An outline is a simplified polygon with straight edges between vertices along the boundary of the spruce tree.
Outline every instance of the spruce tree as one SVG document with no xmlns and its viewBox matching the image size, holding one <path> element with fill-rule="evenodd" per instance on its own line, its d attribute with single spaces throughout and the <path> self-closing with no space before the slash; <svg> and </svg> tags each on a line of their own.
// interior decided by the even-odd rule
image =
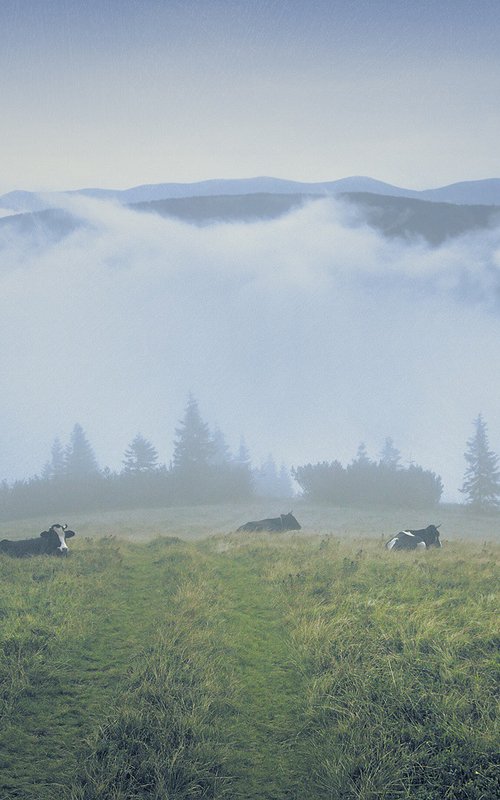
<svg viewBox="0 0 500 800">
<path fill-rule="evenodd" d="M 175 431 L 177 437 L 174 443 L 173 466 L 175 470 L 185 473 L 196 472 L 205 468 L 210 464 L 215 452 L 215 447 L 207 424 L 203 422 L 199 410 L 197 401 L 194 396 L 190 394 L 183 418 L 180 422 L 180 426 Z"/>
<path fill-rule="evenodd" d="M 238 451 L 234 458 L 234 462 L 239 465 L 242 465 L 250 469 L 251 465 L 251 456 L 248 448 L 245 441 L 243 435 L 240 440 Z"/>
<path fill-rule="evenodd" d="M 213 449 L 213 455 L 211 456 L 210 463 L 220 466 L 230 464 L 232 460 L 230 449 L 227 444 L 223 431 L 217 426 L 215 426 L 212 437 Z"/>
<path fill-rule="evenodd" d="M 241 436 L 238 450 L 233 459 L 233 471 L 239 475 L 240 485 L 240 492 L 241 500 L 251 496 L 254 491 L 254 479 L 251 462 L 251 457 L 243 436 Z"/>
<path fill-rule="evenodd" d="M 137 434 L 127 449 L 124 454 L 123 467 L 123 472 L 130 474 L 145 473 L 154 471 L 158 465 L 158 454 L 152 443 L 140 434 Z"/>
<path fill-rule="evenodd" d="M 467 463 L 463 484 L 460 491 L 467 496 L 466 504 L 478 510 L 488 510 L 498 505 L 498 499 L 500 495 L 500 472 L 498 468 L 498 456 L 488 448 L 487 426 L 481 414 L 474 421 L 475 433 L 467 442 L 468 449 L 464 456 Z"/>
<path fill-rule="evenodd" d="M 392 469 L 398 469 L 400 466 L 401 452 L 395 447 L 391 437 L 387 437 L 385 440 L 384 445 L 380 454 L 380 463 Z"/>
<path fill-rule="evenodd" d="M 65 456 L 65 473 L 70 478 L 79 478 L 93 474 L 98 473 L 98 464 L 93 450 L 81 425 L 77 423 L 74 427 L 70 438 L 70 442 L 66 449 Z"/>
<path fill-rule="evenodd" d="M 357 453 L 355 458 L 352 463 L 353 465 L 358 466 L 367 466 L 372 463 L 368 455 L 367 449 L 365 443 L 361 442 L 358 447 Z"/>
<path fill-rule="evenodd" d="M 65 452 L 59 438 L 56 438 L 53 443 L 51 450 L 51 459 L 45 465 L 42 472 L 42 478 L 46 480 L 56 479 L 62 477 L 65 473 L 66 468 L 65 463 Z"/>
</svg>

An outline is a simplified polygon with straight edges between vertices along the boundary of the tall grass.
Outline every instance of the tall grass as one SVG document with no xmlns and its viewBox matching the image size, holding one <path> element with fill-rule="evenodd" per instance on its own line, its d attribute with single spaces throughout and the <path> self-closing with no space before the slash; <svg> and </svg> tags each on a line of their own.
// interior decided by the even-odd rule
<svg viewBox="0 0 500 800">
<path fill-rule="evenodd" d="M 498 727 L 495 712 L 498 671 L 498 645 L 500 641 L 495 596 L 498 574 L 488 549 L 478 553 L 459 545 L 445 552 L 391 556 L 366 546 L 356 552 L 325 539 L 318 547 L 325 555 L 320 562 L 312 550 L 300 556 L 300 572 L 294 576 L 282 563 L 275 566 L 274 579 L 281 582 L 290 599 L 289 620 L 297 668 L 305 672 L 307 687 L 307 736 L 303 746 L 312 776 L 307 789 L 309 797 L 357 799 L 386 798 L 477 800 L 498 796 Z"/>
</svg>

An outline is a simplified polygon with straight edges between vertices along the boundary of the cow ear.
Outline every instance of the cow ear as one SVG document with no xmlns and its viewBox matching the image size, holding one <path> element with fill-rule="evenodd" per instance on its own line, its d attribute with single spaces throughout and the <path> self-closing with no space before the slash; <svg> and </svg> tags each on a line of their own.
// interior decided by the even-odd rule
<svg viewBox="0 0 500 800">
<path fill-rule="evenodd" d="M 45 537 L 49 535 L 49 531 L 45 530 L 40 533 L 40 537 Z"/>
<path fill-rule="evenodd" d="M 71 530 L 66 530 L 65 533 L 65 538 L 71 538 L 75 536 L 75 532 Z"/>
</svg>

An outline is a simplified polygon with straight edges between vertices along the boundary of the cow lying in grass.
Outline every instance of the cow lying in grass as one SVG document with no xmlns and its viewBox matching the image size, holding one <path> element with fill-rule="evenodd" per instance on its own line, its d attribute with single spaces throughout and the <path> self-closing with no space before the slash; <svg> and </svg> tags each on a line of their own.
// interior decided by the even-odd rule
<svg viewBox="0 0 500 800">
<path fill-rule="evenodd" d="M 301 526 L 291 512 L 287 514 L 281 514 L 280 517 L 248 522 L 238 528 L 236 532 L 253 532 L 257 531 L 276 532 L 283 532 L 291 530 L 301 530 Z"/>
<path fill-rule="evenodd" d="M 5 539 L 0 541 L 0 552 L 15 557 L 26 557 L 34 555 L 67 555 L 68 551 L 68 547 L 65 540 L 75 536 L 75 532 L 68 529 L 67 523 L 63 525 L 55 523 L 51 526 L 49 530 L 42 531 L 39 538 L 20 540 L 15 541 Z"/>
<path fill-rule="evenodd" d="M 403 550 L 426 549 L 432 546 L 440 548 L 441 544 L 438 528 L 440 526 L 429 525 L 426 529 L 412 530 L 405 530 L 400 532 L 389 540 L 384 547 L 389 550 Z"/>
</svg>

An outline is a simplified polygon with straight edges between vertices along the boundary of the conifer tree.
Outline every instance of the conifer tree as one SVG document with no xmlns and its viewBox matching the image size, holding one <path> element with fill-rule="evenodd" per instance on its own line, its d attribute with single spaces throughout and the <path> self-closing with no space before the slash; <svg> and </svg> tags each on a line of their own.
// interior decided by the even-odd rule
<svg viewBox="0 0 500 800">
<path fill-rule="evenodd" d="M 65 456 L 65 472 L 68 477 L 73 478 L 79 478 L 93 474 L 98 473 L 98 464 L 93 450 L 81 425 L 77 423 L 74 427 L 70 438 L 70 442 L 66 449 Z"/>
<path fill-rule="evenodd" d="M 394 446 L 393 440 L 390 436 L 385 439 L 384 445 L 380 454 L 380 463 L 390 468 L 395 469 L 400 467 L 401 452 Z"/>
<path fill-rule="evenodd" d="M 124 454 L 123 467 L 123 472 L 130 474 L 145 473 L 153 471 L 158 467 L 158 454 L 152 443 L 140 434 L 137 434 L 127 449 Z"/>
<path fill-rule="evenodd" d="M 175 432 L 177 437 L 174 443 L 173 466 L 175 470 L 187 473 L 202 469 L 208 466 L 214 456 L 215 449 L 208 425 L 202 421 L 197 401 L 190 393 L 184 416 Z"/>
<path fill-rule="evenodd" d="M 64 449 L 59 438 L 56 438 L 53 443 L 51 450 L 51 459 L 45 465 L 42 472 L 42 478 L 46 480 L 57 479 L 65 474 L 65 454 Z"/>
<path fill-rule="evenodd" d="M 245 441 L 243 435 L 240 440 L 238 451 L 234 458 L 234 462 L 237 464 L 242 465 L 250 469 L 251 465 L 251 456 L 248 448 Z"/>
<path fill-rule="evenodd" d="M 358 466 L 367 466 L 372 463 L 368 455 L 366 446 L 364 442 L 361 442 L 358 447 L 357 453 L 355 458 L 352 464 Z"/>
<path fill-rule="evenodd" d="M 213 454 L 210 460 L 212 464 L 220 466 L 229 464 L 232 460 L 230 449 L 227 443 L 224 435 L 221 429 L 217 426 L 215 426 L 212 437 L 213 449 Z"/>
<path fill-rule="evenodd" d="M 464 454 L 467 465 L 461 490 L 467 497 L 467 504 L 479 510 L 487 510 L 497 506 L 500 495 L 500 472 L 498 468 L 498 456 L 489 447 L 487 432 L 487 426 L 481 414 L 474 420 L 475 434 L 467 442 L 468 451 Z"/>
</svg>

